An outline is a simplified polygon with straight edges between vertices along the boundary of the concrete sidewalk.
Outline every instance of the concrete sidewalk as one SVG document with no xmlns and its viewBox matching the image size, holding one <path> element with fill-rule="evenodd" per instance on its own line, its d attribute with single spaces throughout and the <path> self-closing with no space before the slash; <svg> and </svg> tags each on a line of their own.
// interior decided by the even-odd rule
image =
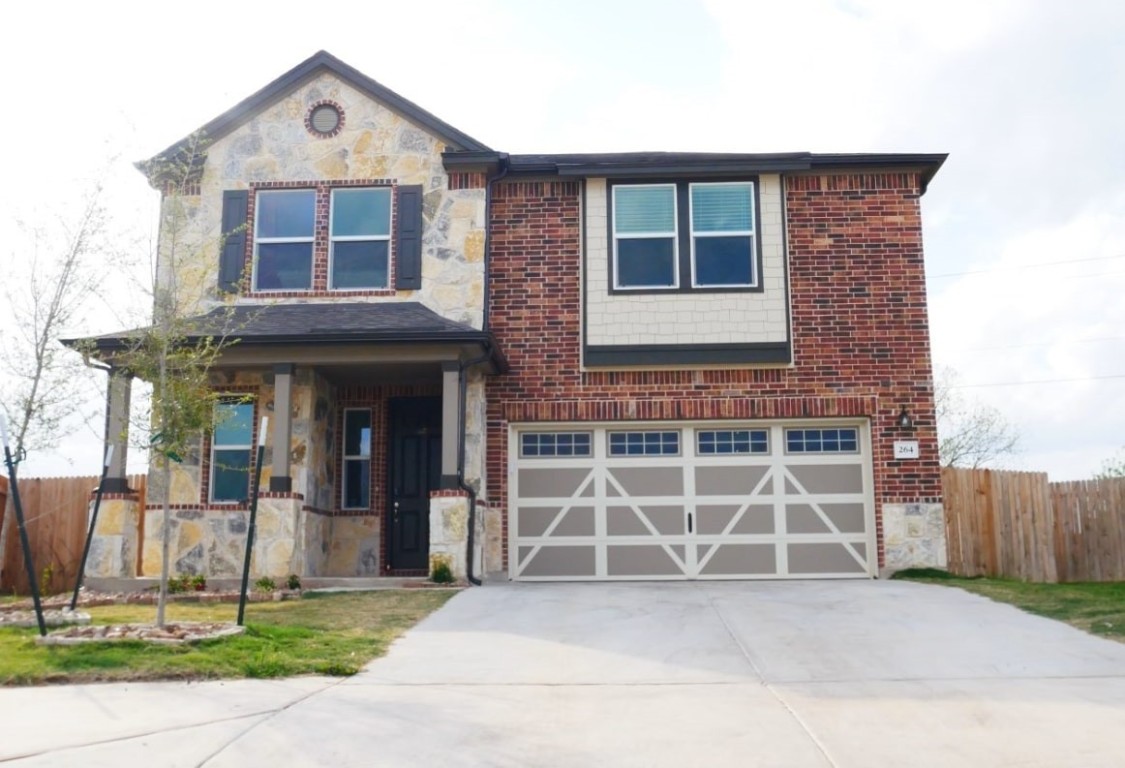
<svg viewBox="0 0 1125 768">
<path fill-rule="evenodd" d="M 0 759 L 26 755 L 15 765 L 195 766 L 617 765 L 866 766 L 1117 766 L 1125 764 L 1125 647 L 954 589 L 904 582 L 848 582 L 490 586 L 463 592 L 396 643 L 388 656 L 349 680 L 307 678 L 289 681 L 91 686 L 0 690 Z"/>
</svg>

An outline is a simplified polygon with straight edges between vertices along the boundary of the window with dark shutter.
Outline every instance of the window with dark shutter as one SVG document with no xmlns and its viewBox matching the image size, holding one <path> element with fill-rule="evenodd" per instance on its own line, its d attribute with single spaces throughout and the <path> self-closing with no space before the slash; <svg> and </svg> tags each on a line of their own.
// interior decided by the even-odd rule
<svg viewBox="0 0 1125 768">
<path fill-rule="evenodd" d="M 421 185 L 398 186 L 396 197 L 397 218 L 395 280 L 395 288 L 401 290 L 415 290 L 421 288 L 421 255 L 423 216 L 422 217 L 423 189 Z"/>
<path fill-rule="evenodd" d="M 222 237 L 218 281 L 219 290 L 226 292 L 237 292 L 240 286 L 244 265 L 247 233 L 246 229 L 248 213 L 248 190 L 226 190 L 223 194 L 222 217 Z"/>
</svg>

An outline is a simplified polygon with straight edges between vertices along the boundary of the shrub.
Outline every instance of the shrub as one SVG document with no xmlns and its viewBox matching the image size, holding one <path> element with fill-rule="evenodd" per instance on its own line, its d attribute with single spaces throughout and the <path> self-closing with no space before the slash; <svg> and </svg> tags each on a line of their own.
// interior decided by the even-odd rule
<svg viewBox="0 0 1125 768">
<path fill-rule="evenodd" d="M 255 581 L 255 588 L 260 591 L 265 592 L 272 592 L 276 590 L 276 582 L 270 577 L 264 576 Z"/>
<path fill-rule="evenodd" d="M 454 582 L 454 575 L 448 562 L 441 560 L 434 563 L 431 570 L 431 579 L 434 583 L 441 584 L 449 584 Z"/>
<path fill-rule="evenodd" d="M 290 574 L 287 579 L 286 585 L 289 590 L 301 590 L 301 584 L 300 577 L 296 574 Z"/>
</svg>

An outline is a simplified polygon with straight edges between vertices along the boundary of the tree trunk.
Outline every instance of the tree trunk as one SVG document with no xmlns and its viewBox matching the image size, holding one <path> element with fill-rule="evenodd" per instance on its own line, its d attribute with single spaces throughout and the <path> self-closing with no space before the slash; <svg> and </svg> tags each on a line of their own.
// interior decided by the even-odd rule
<svg viewBox="0 0 1125 768">
<path fill-rule="evenodd" d="M 2 518 L 2 523 L 0 523 L 0 576 L 4 566 L 9 532 L 14 514 L 10 509 L 12 504 L 10 495 L 8 501 L 5 505 L 4 509 L 0 510 L 0 518 Z"/>
<path fill-rule="evenodd" d="M 170 511 L 170 487 L 171 463 L 169 457 L 164 457 L 162 464 L 162 494 L 163 520 L 162 543 L 162 563 L 156 622 L 157 626 L 163 627 L 165 623 L 165 613 L 168 591 L 171 529 Z"/>
</svg>

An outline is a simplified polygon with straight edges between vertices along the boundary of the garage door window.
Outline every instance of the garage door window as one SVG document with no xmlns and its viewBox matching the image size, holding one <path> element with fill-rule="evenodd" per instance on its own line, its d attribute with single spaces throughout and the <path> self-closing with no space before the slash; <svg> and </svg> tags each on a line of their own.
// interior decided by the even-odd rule
<svg viewBox="0 0 1125 768">
<path fill-rule="evenodd" d="M 697 452 L 702 455 L 768 454 L 768 430 L 701 430 L 697 433 Z"/>
<path fill-rule="evenodd" d="M 680 433 L 676 431 L 623 431 L 608 433 L 609 456 L 659 456 L 680 455 Z"/>
<path fill-rule="evenodd" d="M 815 454 L 856 453 L 858 449 L 858 430 L 854 428 L 802 428 L 802 429 L 786 429 L 786 451 L 790 454 Z"/>
<path fill-rule="evenodd" d="M 553 432 L 551 433 L 525 433 L 521 435 L 520 454 L 523 458 L 575 457 L 586 457 L 591 456 L 591 432 Z"/>
</svg>

